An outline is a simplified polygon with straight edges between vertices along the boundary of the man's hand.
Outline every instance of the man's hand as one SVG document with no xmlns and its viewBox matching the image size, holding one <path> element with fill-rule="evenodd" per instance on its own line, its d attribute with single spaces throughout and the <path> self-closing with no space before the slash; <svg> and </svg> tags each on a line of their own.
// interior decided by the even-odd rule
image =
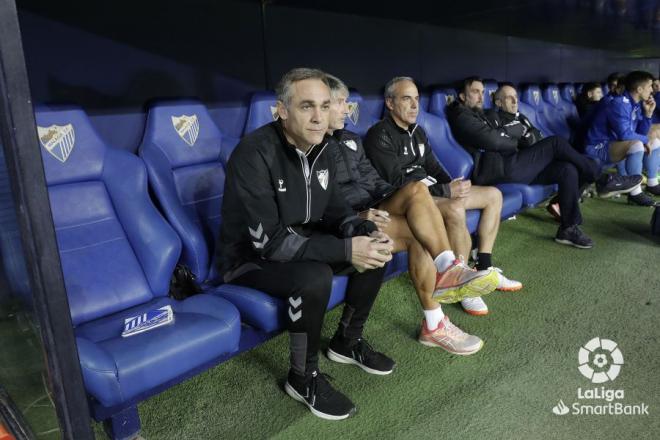
<svg viewBox="0 0 660 440">
<path fill-rule="evenodd" d="M 464 198 L 468 196 L 470 191 L 471 185 L 471 180 L 465 180 L 461 177 L 454 179 L 450 182 L 450 198 L 453 199 Z"/>
<path fill-rule="evenodd" d="M 365 236 L 352 237 L 352 250 L 351 263 L 360 271 L 382 267 L 392 258 L 393 242 L 386 233 L 375 231 L 369 237 Z"/>
<path fill-rule="evenodd" d="M 656 103 L 654 98 L 651 94 L 648 99 L 644 101 L 643 100 L 642 106 L 644 110 L 646 118 L 650 118 L 652 117 L 656 107 Z"/>
<path fill-rule="evenodd" d="M 391 220 L 387 211 L 369 208 L 368 210 L 360 212 L 358 215 L 360 218 L 374 222 L 377 227 L 379 231 L 383 231 Z"/>
</svg>

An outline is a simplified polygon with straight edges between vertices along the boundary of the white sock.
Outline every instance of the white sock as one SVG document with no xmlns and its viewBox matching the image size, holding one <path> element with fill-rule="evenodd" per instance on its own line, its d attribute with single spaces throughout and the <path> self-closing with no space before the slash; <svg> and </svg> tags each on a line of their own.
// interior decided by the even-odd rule
<svg viewBox="0 0 660 440">
<path fill-rule="evenodd" d="M 450 250 L 446 250 L 439 254 L 434 260 L 435 265 L 438 272 L 443 272 L 449 268 L 456 258 L 454 253 Z"/>
<path fill-rule="evenodd" d="M 436 308 L 431 310 L 423 310 L 425 316 L 426 324 L 428 330 L 435 330 L 444 317 L 445 316 L 440 305 Z"/>
<path fill-rule="evenodd" d="M 629 194 L 633 196 L 637 195 L 642 193 L 641 185 L 637 185 Z"/>
<path fill-rule="evenodd" d="M 658 178 L 656 177 L 654 178 L 648 178 L 647 181 L 647 186 L 657 186 L 659 182 Z"/>
</svg>

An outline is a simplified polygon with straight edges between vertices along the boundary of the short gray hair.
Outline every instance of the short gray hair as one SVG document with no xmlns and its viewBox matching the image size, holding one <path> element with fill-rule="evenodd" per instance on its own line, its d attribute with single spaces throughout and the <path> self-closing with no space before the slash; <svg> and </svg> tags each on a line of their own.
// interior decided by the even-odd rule
<svg viewBox="0 0 660 440">
<path fill-rule="evenodd" d="M 326 76 L 332 97 L 335 97 L 339 93 L 345 93 L 348 97 L 349 93 L 349 90 L 346 84 L 336 76 L 330 74 L 326 74 Z"/>
<path fill-rule="evenodd" d="M 395 87 L 397 83 L 404 81 L 409 81 L 415 84 L 413 78 L 405 76 L 400 76 L 392 78 L 385 86 L 385 91 L 384 95 L 385 99 L 392 99 L 395 97 L 394 92 Z"/>
<path fill-rule="evenodd" d="M 292 85 L 296 82 L 311 79 L 316 79 L 320 80 L 329 87 L 327 74 L 319 69 L 311 68 L 294 68 L 283 75 L 276 87 L 277 100 L 281 101 L 287 108 L 291 102 L 293 93 L 292 90 Z"/>
</svg>

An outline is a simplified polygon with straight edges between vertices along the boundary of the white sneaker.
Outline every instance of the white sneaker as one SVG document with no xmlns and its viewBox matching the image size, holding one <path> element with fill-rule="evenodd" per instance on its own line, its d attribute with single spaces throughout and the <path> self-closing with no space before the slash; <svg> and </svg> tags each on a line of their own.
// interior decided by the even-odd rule
<svg viewBox="0 0 660 440">
<path fill-rule="evenodd" d="M 471 298 L 466 298 L 461 301 L 461 305 L 466 312 L 472 315 L 478 316 L 482 316 L 488 314 L 488 308 L 486 304 L 481 297 L 475 297 Z"/>
<path fill-rule="evenodd" d="M 504 291 L 516 291 L 520 290 L 524 287 L 521 282 L 515 280 L 511 280 L 504 276 L 501 269 L 496 267 L 492 267 L 488 268 L 497 272 L 499 276 L 499 281 L 497 286 L 497 290 Z"/>
</svg>

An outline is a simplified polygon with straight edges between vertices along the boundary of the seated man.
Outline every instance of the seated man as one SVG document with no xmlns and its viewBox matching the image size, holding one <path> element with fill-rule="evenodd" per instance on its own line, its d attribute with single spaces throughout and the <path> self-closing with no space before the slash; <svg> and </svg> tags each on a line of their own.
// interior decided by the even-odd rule
<svg viewBox="0 0 660 440">
<path fill-rule="evenodd" d="M 328 75 L 332 99 L 328 132 L 332 137 L 327 149 L 337 166 L 337 181 L 344 197 L 356 211 L 361 211 L 360 216 L 374 221 L 379 229 L 389 235 L 394 241 L 394 252 L 408 250 L 409 272 L 424 311 L 424 318 L 418 340 L 425 345 L 442 348 L 453 354 L 466 355 L 475 353 L 484 345 L 480 338 L 466 334 L 451 323 L 438 302 L 455 302 L 467 295 L 479 295 L 491 292 L 498 285 L 498 273 L 492 270 L 475 271 L 456 258 L 449 245 L 443 220 L 426 186 L 420 182 L 412 182 L 399 189 L 382 180 L 365 155 L 360 136 L 343 129 L 348 112 L 347 99 L 349 92 L 345 84 L 338 78 Z"/>
<path fill-rule="evenodd" d="M 578 153 L 566 140 L 553 136 L 531 144 L 525 136 L 527 132 L 521 123 L 514 123 L 519 117 L 516 90 L 507 84 L 498 93 L 500 103 L 507 103 L 507 107 L 496 113 L 503 118 L 501 124 L 497 119 L 489 120 L 483 112 L 483 82 L 479 78 L 471 77 L 464 80 L 459 88 L 459 99 L 447 107 L 447 115 L 454 137 L 473 155 L 475 166 L 472 178 L 479 184 L 514 183 L 537 184 L 559 184 L 559 202 L 561 210 L 561 223 L 555 238 L 556 242 L 586 249 L 593 247 L 593 241 L 578 228 L 582 221 L 579 205 L 581 183 L 593 182 L 600 175 L 600 167 L 598 163 Z M 631 180 L 622 176 L 610 177 L 604 176 L 599 182 L 599 192 L 605 196 L 620 191 L 630 190 L 634 185 L 627 185 L 621 181 Z"/>
<path fill-rule="evenodd" d="M 640 175 L 645 161 L 648 174 L 647 191 L 655 195 L 660 195 L 657 177 L 658 164 L 660 160 L 660 131 L 652 127 L 652 118 L 656 105 L 652 95 L 653 75 L 642 71 L 633 71 L 625 77 L 625 92 L 620 96 L 615 97 L 597 109 L 586 135 L 585 144 L 585 153 L 603 163 L 614 163 L 625 159 L 625 171 L 629 176 Z M 653 198 L 643 193 L 640 185 L 628 194 L 628 202 L 643 206 L 651 206 L 655 204 Z M 644 153 L 648 156 L 644 162 Z"/>
<path fill-rule="evenodd" d="M 287 394 L 306 405 L 314 415 L 326 419 L 337 420 L 347 418 L 356 411 L 348 398 L 333 388 L 318 368 L 318 354 L 322 324 L 331 291 L 333 272 L 347 268 L 351 269 L 342 318 L 329 346 L 341 362 L 356 364 L 369 373 L 382 375 L 391 373 L 395 365 L 391 359 L 373 350 L 363 338 L 362 331 L 382 282 L 385 264 L 391 259 L 392 243 L 385 233 L 379 232 L 373 222 L 358 218 L 342 198 L 337 183 L 334 163 L 326 151 L 330 94 L 325 74 L 319 70 L 302 68 L 285 73 L 277 88 L 277 111 L 280 119 L 254 131 L 242 139 L 228 162 L 222 214 L 223 220 L 218 244 L 220 269 L 225 282 L 257 289 L 287 301 L 287 327 L 290 333 L 291 365 L 285 387 Z M 351 263 L 365 271 L 356 274 Z"/>
<path fill-rule="evenodd" d="M 497 188 L 472 186 L 469 180 L 461 179 L 452 180 L 435 158 L 423 129 L 416 124 L 419 107 L 419 96 L 417 88 L 412 79 L 407 77 L 396 77 L 387 84 L 385 92 L 385 101 L 389 114 L 368 131 L 365 142 L 365 153 L 382 178 L 396 188 L 400 188 L 410 182 L 423 181 L 430 185 L 429 190 L 445 222 L 450 244 L 455 253 L 461 257 L 468 257 L 473 243 L 466 224 L 466 209 L 478 209 L 482 210 L 478 233 L 479 241 L 476 268 L 481 271 L 492 267 L 491 255 L 498 230 L 503 197 Z M 488 308 L 481 298 L 462 301 L 462 306 L 468 310 L 484 313 Z M 518 289 L 522 287 L 520 283 L 508 279 L 497 269 L 500 274 L 500 287 Z"/>
<path fill-rule="evenodd" d="M 625 85 L 624 81 L 626 75 L 619 72 L 615 72 L 608 75 L 607 80 L 608 87 L 609 91 L 606 97 L 613 98 L 622 95 L 625 90 Z"/>
<path fill-rule="evenodd" d="M 584 84 L 581 92 L 576 99 L 576 105 L 578 113 L 581 119 L 588 118 L 591 113 L 596 108 L 597 104 L 603 97 L 602 87 L 598 82 L 594 82 Z"/>
</svg>

